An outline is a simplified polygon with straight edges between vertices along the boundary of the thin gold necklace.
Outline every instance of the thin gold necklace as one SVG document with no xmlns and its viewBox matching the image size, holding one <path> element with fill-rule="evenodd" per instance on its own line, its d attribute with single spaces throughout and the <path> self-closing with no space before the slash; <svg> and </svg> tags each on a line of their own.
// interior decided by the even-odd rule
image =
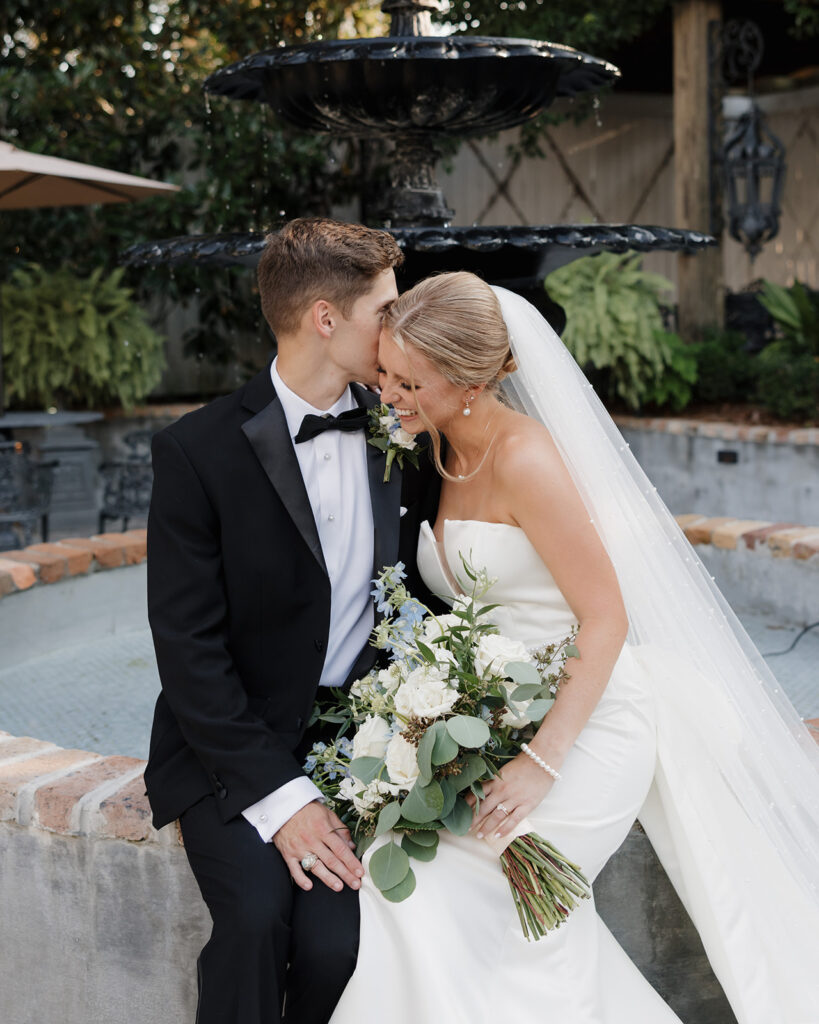
<svg viewBox="0 0 819 1024">
<path fill-rule="evenodd" d="M 475 470 L 470 473 L 464 474 L 457 474 L 455 479 L 462 481 L 478 473 L 484 464 L 486 460 L 497 435 L 497 430 L 492 436 L 486 449 L 483 454 L 479 463 Z M 503 407 L 499 402 L 497 409 L 493 412 L 484 428 L 482 440 L 494 419 Z"/>
</svg>

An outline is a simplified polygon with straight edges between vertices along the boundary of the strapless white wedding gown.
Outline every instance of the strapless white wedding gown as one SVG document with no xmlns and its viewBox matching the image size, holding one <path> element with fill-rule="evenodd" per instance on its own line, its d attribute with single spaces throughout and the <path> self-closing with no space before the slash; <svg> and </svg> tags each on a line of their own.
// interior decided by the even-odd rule
<svg viewBox="0 0 819 1024">
<path fill-rule="evenodd" d="M 498 1024 L 679 1024 L 679 1019 L 643 978 L 598 917 L 592 900 L 584 901 L 563 926 L 536 942 L 526 941 L 499 860 L 484 841 L 442 832 L 436 859 L 426 863 L 412 861 L 418 884 L 412 896 L 398 905 L 387 902 L 365 877 L 361 892 L 361 936 L 357 967 L 330 1024 Z M 593 880 L 625 838 L 647 796 L 655 771 L 655 712 L 648 673 L 634 649 L 623 648 L 605 692 L 561 768 L 562 778 L 529 818 L 535 830 L 557 846 Z M 492 614 L 501 633 L 533 647 L 564 637 L 577 619 L 522 529 L 510 525 L 471 521 L 446 521 L 442 552 L 426 522 L 419 541 L 418 568 L 429 589 L 451 603 L 456 594 L 452 572 L 461 567 L 460 552 L 497 579 L 484 601 L 503 605 Z"/>
</svg>

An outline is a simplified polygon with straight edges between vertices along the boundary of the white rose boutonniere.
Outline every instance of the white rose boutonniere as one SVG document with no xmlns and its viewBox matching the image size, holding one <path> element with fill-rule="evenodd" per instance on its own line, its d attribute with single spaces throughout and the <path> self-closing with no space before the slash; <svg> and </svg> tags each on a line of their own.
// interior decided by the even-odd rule
<svg viewBox="0 0 819 1024">
<path fill-rule="evenodd" d="M 370 423 L 369 430 L 370 436 L 368 443 L 386 454 L 386 462 L 383 483 L 389 481 L 393 461 L 398 463 L 399 468 L 403 468 L 404 460 L 408 460 L 417 468 L 420 449 L 413 435 L 400 427 L 400 419 L 388 405 L 382 404 L 372 408 L 369 413 Z"/>
</svg>

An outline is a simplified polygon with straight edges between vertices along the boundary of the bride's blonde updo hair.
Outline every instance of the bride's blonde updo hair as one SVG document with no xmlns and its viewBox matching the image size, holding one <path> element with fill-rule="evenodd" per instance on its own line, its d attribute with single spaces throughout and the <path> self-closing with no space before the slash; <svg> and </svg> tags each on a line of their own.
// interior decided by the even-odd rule
<svg viewBox="0 0 819 1024">
<path fill-rule="evenodd" d="M 486 282 L 470 272 L 449 272 L 432 276 L 421 281 L 394 301 L 386 312 L 383 323 L 403 352 L 407 343 L 431 362 L 442 376 L 453 384 L 466 390 L 482 386 L 494 392 L 505 376 L 516 369 L 505 324 L 497 296 Z M 455 479 L 443 469 L 440 457 L 440 434 L 419 408 L 419 413 L 431 436 L 436 466 L 447 479 Z"/>
</svg>

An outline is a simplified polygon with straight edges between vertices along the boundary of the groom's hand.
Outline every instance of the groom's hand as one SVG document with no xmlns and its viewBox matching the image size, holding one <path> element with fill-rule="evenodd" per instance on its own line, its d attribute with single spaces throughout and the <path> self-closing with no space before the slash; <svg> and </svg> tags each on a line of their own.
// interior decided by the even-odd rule
<svg viewBox="0 0 819 1024">
<path fill-rule="evenodd" d="M 313 852 L 319 859 L 310 873 L 331 889 L 340 892 L 345 884 L 356 890 L 360 888 L 364 870 L 360 862 L 351 851 L 353 845 L 349 831 L 335 814 L 320 802 L 315 801 L 306 805 L 285 823 L 273 837 L 272 841 L 282 855 L 295 883 L 308 892 L 314 884 L 301 867 L 301 859 Z"/>
</svg>

